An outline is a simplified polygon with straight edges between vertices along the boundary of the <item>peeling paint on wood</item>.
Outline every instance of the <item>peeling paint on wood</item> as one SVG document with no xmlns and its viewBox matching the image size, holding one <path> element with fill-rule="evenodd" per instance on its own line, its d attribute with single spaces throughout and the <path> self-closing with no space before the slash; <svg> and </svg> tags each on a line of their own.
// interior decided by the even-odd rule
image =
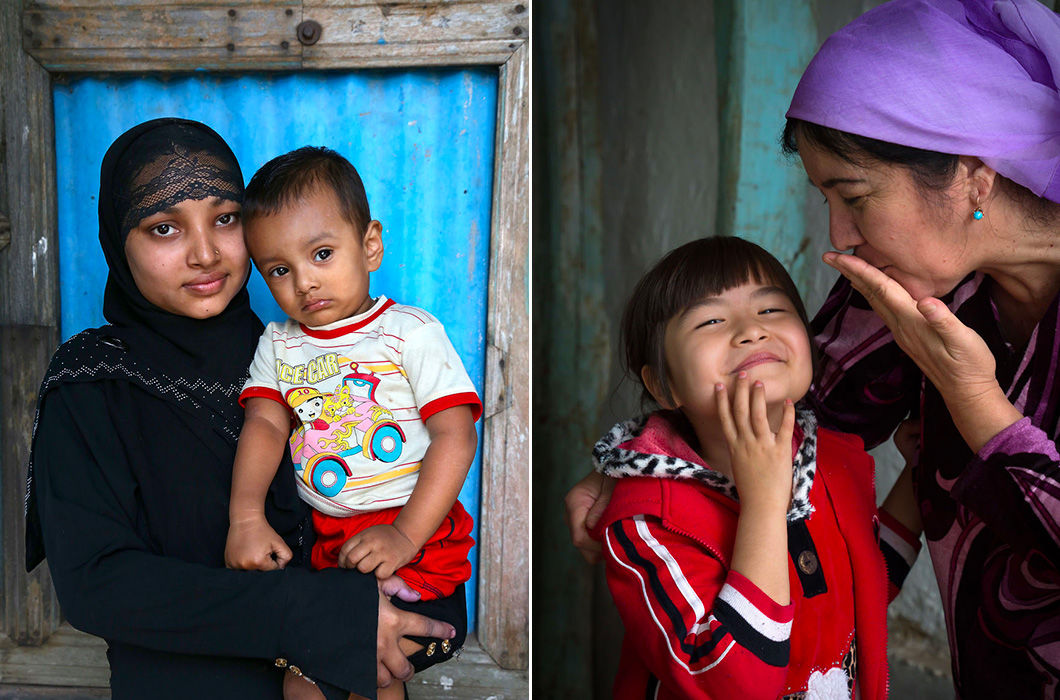
<svg viewBox="0 0 1060 700">
<path fill-rule="evenodd" d="M 529 50 L 524 44 L 502 68 L 495 143 L 496 155 L 490 260 L 506 262 L 503 266 L 491 266 L 489 287 L 491 303 L 488 313 L 488 361 L 495 371 L 487 372 L 486 393 L 499 403 L 485 423 L 483 463 L 498 467 L 482 471 L 482 504 L 512 504 L 503 508 L 483 508 L 480 549 L 480 598 L 478 635 L 483 647 L 502 667 L 526 669 L 529 657 L 529 607 L 511 608 L 511 601 L 529 600 L 529 436 L 529 284 L 528 273 L 529 240 L 520 234 L 529 230 Z"/>
</svg>

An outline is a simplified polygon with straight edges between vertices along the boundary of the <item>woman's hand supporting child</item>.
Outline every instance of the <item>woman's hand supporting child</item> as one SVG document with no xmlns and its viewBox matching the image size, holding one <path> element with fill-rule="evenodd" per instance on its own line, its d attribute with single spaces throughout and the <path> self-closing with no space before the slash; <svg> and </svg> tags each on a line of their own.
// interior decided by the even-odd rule
<svg viewBox="0 0 1060 700">
<path fill-rule="evenodd" d="M 725 385 L 719 382 L 715 387 L 719 421 L 728 446 L 733 478 L 740 498 L 740 513 L 730 567 L 749 579 L 778 604 L 787 605 L 790 601 L 788 570 L 786 514 L 790 503 L 792 483 L 792 437 L 795 419 L 794 403 L 786 398 L 780 412 L 773 410 L 778 427 L 775 433 L 765 399 L 765 387 L 761 381 L 750 382 L 745 372 L 739 372 L 735 383 L 731 403 Z"/>
</svg>

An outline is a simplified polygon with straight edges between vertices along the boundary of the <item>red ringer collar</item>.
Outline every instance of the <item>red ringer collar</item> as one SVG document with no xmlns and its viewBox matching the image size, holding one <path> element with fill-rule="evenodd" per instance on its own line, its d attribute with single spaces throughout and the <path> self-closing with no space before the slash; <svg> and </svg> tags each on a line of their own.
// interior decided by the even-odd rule
<svg viewBox="0 0 1060 700">
<path fill-rule="evenodd" d="M 386 309 L 395 304 L 395 300 L 387 298 L 382 304 L 378 304 L 377 308 L 370 312 L 364 318 L 336 328 L 318 329 L 314 329 L 303 324 L 299 323 L 302 332 L 314 338 L 327 339 L 332 339 L 357 330 L 369 324 L 379 317 Z"/>
</svg>

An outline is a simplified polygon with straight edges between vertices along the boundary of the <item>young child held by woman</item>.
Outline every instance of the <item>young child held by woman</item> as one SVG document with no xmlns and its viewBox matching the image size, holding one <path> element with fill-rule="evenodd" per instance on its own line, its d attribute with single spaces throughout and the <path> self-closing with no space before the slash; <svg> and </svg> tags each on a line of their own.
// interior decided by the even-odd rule
<svg viewBox="0 0 1060 700">
<path fill-rule="evenodd" d="M 670 252 L 638 282 L 621 321 L 626 367 L 660 408 L 645 418 L 616 425 L 593 449 L 598 471 L 617 479 L 613 496 L 593 534 L 602 539 L 608 584 L 626 629 L 614 692 L 615 698 L 885 698 L 887 693 L 886 638 L 887 574 L 878 542 L 873 463 L 858 438 L 818 428 L 813 412 L 801 402 L 812 383 L 815 363 L 807 317 L 795 285 L 779 261 L 758 245 L 733 237 L 710 237 L 691 242 Z"/>
<path fill-rule="evenodd" d="M 225 563 L 234 568 L 279 569 L 291 558 L 291 551 L 263 517 L 265 496 L 289 445 L 300 496 L 314 508 L 313 566 L 356 568 L 384 580 L 397 574 L 425 601 L 452 596 L 469 577 L 472 520 L 457 499 L 478 445 L 474 423 L 482 412 L 479 398 L 441 324 L 426 311 L 369 294 L 369 274 L 379 268 L 383 254 L 380 222 L 371 218 L 363 184 L 354 166 L 330 149 L 305 147 L 269 161 L 250 179 L 244 205 L 244 231 L 248 252 L 289 321 L 269 324 L 262 336 L 240 400 L 246 410 L 235 459 Z M 410 643 L 406 653 L 440 659 L 455 652 L 448 640 L 425 641 L 423 650 Z M 284 697 L 319 697 L 318 690 L 289 672 Z M 401 682 L 380 690 L 379 698 L 404 697 Z"/>
</svg>

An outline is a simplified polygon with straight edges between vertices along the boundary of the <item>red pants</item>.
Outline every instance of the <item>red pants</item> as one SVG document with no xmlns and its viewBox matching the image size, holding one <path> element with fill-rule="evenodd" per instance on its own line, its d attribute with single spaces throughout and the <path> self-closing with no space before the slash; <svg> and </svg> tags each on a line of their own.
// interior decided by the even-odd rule
<svg viewBox="0 0 1060 700">
<path fill-rule="evenodd" d="M 470 578 L 472 568 L 467 556 L 474 542 L 470 535 L 474 521 L 458 500 L 447 515 L 438 529 L 414 558 L 396 572 L 409 586 L 421 594 L 423 601 L 451 596 L 456 587 Z M 402 508 L 394 508 L 358 514 L 350 517 L 336 517 L 313 511 L 313 521 L 317 537 L 310 556 L 313 566 L 318 569 L 336 567 L 339 550 L 350 537 L 372 526 L 393 523 Z"/>
</svg>

